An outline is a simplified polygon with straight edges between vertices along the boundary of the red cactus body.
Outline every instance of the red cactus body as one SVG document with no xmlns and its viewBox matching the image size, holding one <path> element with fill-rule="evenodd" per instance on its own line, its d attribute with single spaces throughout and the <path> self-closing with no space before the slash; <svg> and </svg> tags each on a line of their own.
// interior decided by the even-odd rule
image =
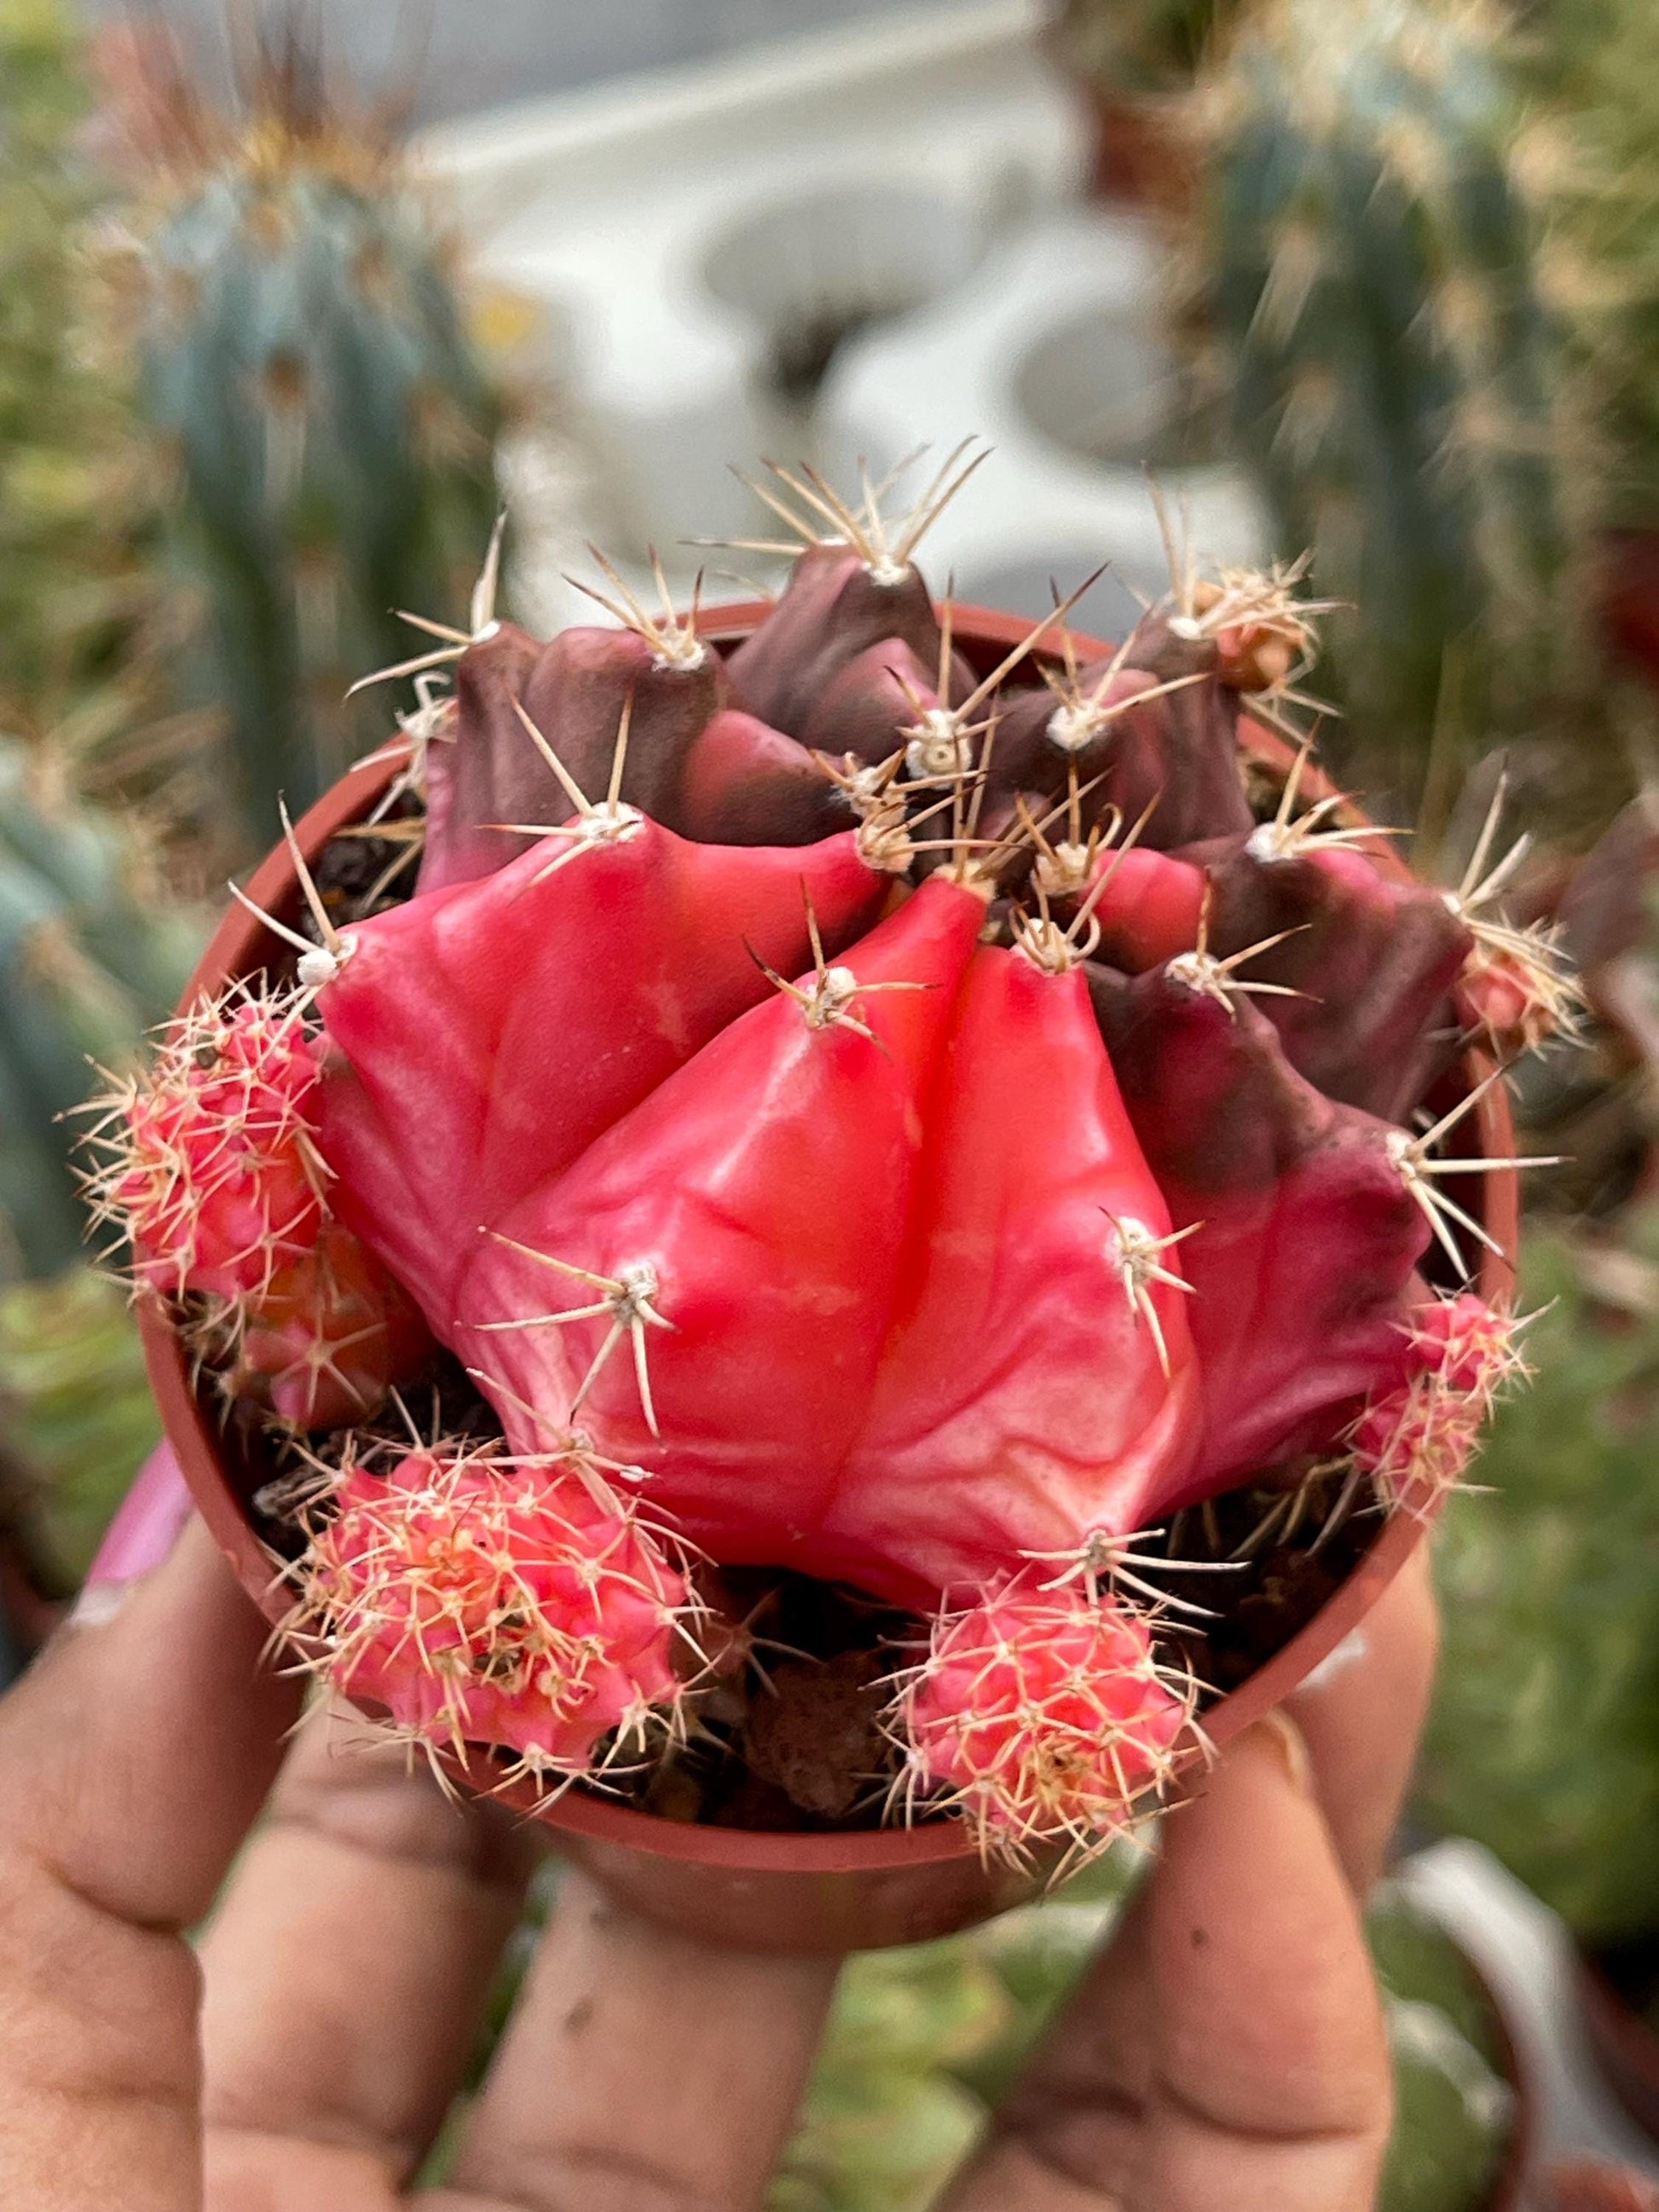
<svg viewBox="0 0 1659 2212">
<path fill-rule="evenodd" d="M 404 1453 L 386 1474 L 349 1466 L 332 1493 L 333 1512 L 316 1525 L 292 1629 L 324 1643 L 323 1668 L 340 1692 L 383 1704 L 399 1729 L 421 1743 L 462 1752 L 470 1741 L 504 1746 L 538 1779 L 587 1771 L 600 1739 L 639 1730 L 674 1711 L 682 1691 L 674 1661 L 678 1625 L 688 1604 L 685 1582 L 640 1520 L 636 1510 L 568 1459 L 513 1461 L 440 1446 Z"/>
<path fill-rule="evenodd" d="M 428 756 L 426 848 L 417 895 L 307 950 L 300 1141 L 321 1161 L 309 1231 L 249 1288 L 234 1375 L 294 1420 L 333 1421 L 361 1348 L 387 1379 L 417 1355 L 398 1302 L 404 1293 L 494 1405 L 510 1457 L 413 1453 L 385 1478 L 351 1462 L 300 1572 L 335 1675 L 428 1741 L 487 1743 L 559 1776 L 604 1762 L 619 1727 L 675 1698 L 668 1640 L 684 1583 L 594 1468 L 648 1474 L 653 1515 L 720 1566 L 793 1568 L 937 1620 L 930 1652 L 895 1706 L 912 1791 L 951 1796 L 988 1837 L 1099 1836 L 1167 1772 L 1192 1705 L 1120 1575 L 1133 1534 L 1190 1501 L 1345 1457 L 1395 1503 L 1465 1457 L 1509 1356 L 1506 1322 L 1470 1298 L 1435 1304 L 1419 1271 L 1433 1239 L 1450 1261 L 1467 1217 L 1435 1184 L 1453 1114 L 1427 1130 L 1407 1119 L 1439 1066 L 1473 934 L 1455 899 L 1388 875 L 1321 803 L 1257 823 L 1241 775 L 1236 684 L 1278 684 L 1304 633 L 1280 579 L 1152 616 L 1119 653 L 1080 669 L 1067 643 L 1040 685 L 1018 651 L 975 683 L 909 560 L 909 534 L 785 477 L 841 534 L 805 551 L 774 612 L 726 662 L 691 625 L 624 601 L 623 630 L 571 630 L 549 646 L 482 622 L 458 659 L 453 726 Z M 313 1289 L 323 1273 L 346 1302 L 319 1327 Z M 246 1142 L 234 1180 L 275 1173 Z"/>
</svg>

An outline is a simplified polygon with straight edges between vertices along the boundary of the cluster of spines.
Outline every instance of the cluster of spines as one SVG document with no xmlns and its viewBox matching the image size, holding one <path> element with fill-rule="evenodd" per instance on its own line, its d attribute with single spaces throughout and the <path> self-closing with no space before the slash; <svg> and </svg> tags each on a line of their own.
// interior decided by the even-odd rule
<svg viewBox="0 0 1659 2212">
<path fill-rule="evenodd" d="M 149 1068 L 118 1082 L 94 1105 L 85 1184 L 94 1224 L 114 1231 L 132 1281 L 175 1302 L 180 1335 L 227 1401 L 257 1401 L 280 1423 L 299 1428 L 365 1418 L 375 1412 L 398 1364 L 426 1345 L 425 1329 L 398 1285 L 329 1208 L 329 1175 L 315 1140 L 319 1058 L 307 1012 L 311 992 L 239 981 L 214 1000 L 199 1001 L 166 1026 Z"/>
<path fill-rule="evenodd" d="M 1154 1648 L 1152 1621 L 1111 1595 L 1041 1586 L 1030 1574 L 1004 1580 L 965 1609 L 943 1608 L 933 1625 L 926 1656 L 896 1680 L 890 1726 L 904 1759 L 891 1796 L 908 1819 L 918 1802 L 946 1803 L 967 1825 L 982 1854 L 1020 1862 L 1059 1850 L 1066 1865 L 1098 1854 L 1162 1796 L 1196 1735 L 1197 1686 L 1189 1674 L 1161 1662 Z"/>
<path fill-rule="evenodd" d="M 198 1002 L 166 1026 L 150 1066 L 143 1074 L 113 1081 L 85 1140 L 94 1163 L 85 1178 L 94 1219 L 131 1240 L 135 1275 L 172 1296 L 198 1292 L 231 1300 L 261 1295 L 281 1269 L 312 1249 L 325 1208 L 326 1170 L 315 1146 L 313 1109 L 319 1068 L 301 1000 L 293 994 L 242 981 L 216 1000 Z"/>
<path fill-rule="evenodd" d="M 1517 1340 L 1525 1322 L 1466 1292 L 1431 1302 L 1417 1310 L 1409 1333 L 1409 1377 L 1369 1404 L 1354 1427 L 1349 1446 L 1357 1473 L 1370 1480 L 1380 1505 L 1429 1517 L 1449 1491 L 1462 1485 L 1495 1403 L 1506 1386 L 1524 1378 L 1528 1371 Z"/>
</svg>

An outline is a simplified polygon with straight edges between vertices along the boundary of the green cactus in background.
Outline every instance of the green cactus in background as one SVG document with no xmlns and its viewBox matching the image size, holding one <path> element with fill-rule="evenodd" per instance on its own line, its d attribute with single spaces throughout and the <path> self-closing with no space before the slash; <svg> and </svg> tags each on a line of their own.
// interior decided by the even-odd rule
<svg viewBox="0 0 1659 2212">
<path fill-rule="evenodd" d="M 1625 1310 L 1613 1316 L 1586 1288 L 1586 1272 L 1602 1273 L 1606 1256 L 1560 1234 L 1534 1231 L 1526 1263 L 1528 1304 L 1553 1301 L 1527 1339 L 1537 1378 L 1525 1404 L 1500 1410 L 1482 1455 L 1480 1479 L 1492 1495 L 1453 1498 L 1437 1555 L 1445 1643 L 1419 1784 L 1420 1809 L 1442 1828 L 1480 1840 L 1592 1944 L 1659 1932 L 1659 1212 L 1632 1215 L 1613 1261 Z"/>
<path fill-rule="evenodd" d="M 1480 0 L 1429 5 L 1423 0 L 1270 0 L 1242 24 L 1194 94 L 1207 151 L 1206 178 L 1188 252 L 1191 323 L 1227 396 L 1235 443 L 1266 488 L 1285 556 L 1312 548 L 1318 590 L 1364 609 L 1364 621 L 1333 617 L 1322 674 L 1354 718 L 1369 765 L 1381 758 L 1406 782 L 1456 689 L 1462 728 L 1485 743 L 1494 722 L 1524 728 L 1562 682 L 1574 632 L 1563 367 L 1558 331 L 1538 287 L 1518 119 L 1498 17 Z"/>
<path fill-rule="evenodd" d="M 1540 95 L 1561 110 L 1571 131 L 1571 157 L 1551 180 L 1555 220 L 1547 246 L 1547 270 L 1584 388 L 1583 406 L 1599 424 L 1605 448 L 1607 520 L 1650 530 L 1659 520 L 1659 82 L 1653 68 L 1653 15 L 1646 0 L 1553 0 L 1533 17 L 1521 57 Z"/>
<path fill-rule="evenodd" d="M 236 128 L 209 117 L 178 65 L 164 82 L 153 59 L 138 91 L 156 183 L 135 224 L 144 411 L 177 460 L 179 501 L 173 550 L 206 606 L 210 644 L 205 685 L 227 714 L 240 802 L 251 840 L 267 843 L 280 793 L 295 812 L 385 731 L 385 713 L 344 703 L 349 683 L 416 649 L 393 610 L 444 615 L 463 606 L 497 510 L 493 453 L 500 407 L 465 329 L 444 240 L 386 132 L 352 129 L 330 105 L 314 57 L 296 40 L 259 59 Z"/>
<path fill-rule="evenodd" d="M 35 1537 L 33 1571 L 51 1595 L 72 1591 L 91 1563 L 99 1539 L 143 1461 L 159 1437 L 160 1424 L 125 1286 L 84 1263 L 72 1267 L 50 1283 L 19 1283 L 0 1288 L 0 1415 L 15 1462 L 0 1469 L 0 1517 L 23 1523 Z M 23 1494 L 9 1495 L 8 1473 Z"/>
<path fill-rule="evenodd" d="M 69 1158 L 76 1131 L 61 1121 L 99 1086 L 88 1060 L 117 1070 L 130 1061 L 145 1030 L 171 1012 L 193 963 L 199 935 L 192 921 L 168 902 L 146 872 L 143 848 L 131 831 L 74 799 L 55 775 L 51 757 L 14 739 L 0 739 L 0 1279 L 51 1276 L 82 1253 L 86 1218 Z"/>
</svg>

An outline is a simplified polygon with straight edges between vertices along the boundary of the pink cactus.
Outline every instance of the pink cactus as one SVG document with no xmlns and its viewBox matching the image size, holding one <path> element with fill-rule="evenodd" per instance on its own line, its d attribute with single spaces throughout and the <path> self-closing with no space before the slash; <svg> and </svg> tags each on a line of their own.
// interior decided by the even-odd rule
<svg viewBox="0 0 1659 2212">
<path fill-rule="evenodd" d="M 402 1452 L 385 1472 L 349 1462 L 330 1492 L 331 1512 L 317 1515 L 289 1630 L 312 1645 L 319 1669 L 342 1694 L 380 1704 L 411 1741 L 463 1755 L 469 1743 L 493 1744 L 515 1753 L 515 1766 L 544 1786 L 593 1771 L 595 1747 L 608 1738 L 614 1755 L 673 1723 L 682 1693 L 676 1650 L 690 1613 L 686 1583 L 629 1501 L 575 1456 L 513 1461 L 442 1444 Z"/>
<path fill-rule="evenodd" d="M 99 1161 L 89 1180 L 97 1210 L 131 1237 L 138 1278 L 173 1295 L 193 1291 L 229 1299 L 260 1291 L 280 1269 L 310 1249 L 323 1215 L 326 1175 L 313 1140 L 319 1070 L 314 1042 L 297 1000 L 239 987 L 219 1003 L 195 1006 L 169 1025 L 147 1076 L 124 1087 L 110 1102 L 90 1140 Z"/>
<path fill-rule="evenodd" d="M 260 1405 L 295 1426 L 334 1425 L 374 1414 L 394 1381 L 428 1356 L 432 1338 L 410 1297 L 329 1210 L 331 1177 L 319 1150 L 320 1058 L 302 995 L 235 987 L 217 1002 L 198 1005 L 170 1025 L 149 1073 L 115 1094 L 89 1140 L 99 1163 L 89 1177 L 98 1212 L 131 1238 L 134 1279 L 172 1297 L 195 1300 L 188 1328 L 197 1350 L 212 1359 L 230 1396 Z"/>
<path fill-rule="evenodd" d="M 1526 1371 L 1516 1346 L 1515 1318 L 1468 1293 L 1426 1302 L 1415 1308 L 1407 1334 L 1406 1379 L 1370 1400 L 1351 1434 L 1350 1445 L 1358 1470 L 1370 1477 L 1379 1496 L 1389 1506 L 1426 1513 L 1463 1478 L 1479 1447 L 1480 1432 L 1504 1383 Z"/>
<path fill-rule="evenodd" d="M 972 1607 L 937 1620 L 927 1657 L 902 1682 L 894 1718 L 908 1757 L 898 1787 L 926 1795 L 944 1791 L 987 1846 L 1018 1853 L 1035 1843 L 1064 1839 L 1085 1855 L 1124 1828 L 1138 1802 L 1154 1795 L 1170 1778 L 1192 1715 L 1194 1684 L 1158 1662 L 1146 1620 L 1109 1599 L 1091 1601 L 1082 1591 L 1042 1588 L 1027 1578 L 994 1585 Z"/>
<path fill-rule="evenodd" d="M 612 577 L 621 630 L 571 629 L 547 647 L 481 617 L 456 646 L 454 714 L 426 757 L 427 843 L 418 893 L 403 906 L 297 939 L 305 995 L 272 1013 L 296 1073 L 280 1152 L 222 1130 L 209 1179 L 123 1186 L 141 1256 L 177 1295 L 211 1286 L 191 1270 L 276 1244 L 239 1294 L 229 1386 L 308 1425 L 338 1420 L 420 1355 L 404 1299 L 473 1376 L 505 1431 L 502 1455 L 416 1450 L 382 1475 L 356 1459 L 312 1522 L 303 1612 L 334 1676 L 434 1747 L 492 1744 L 544 1776 L 586 1772 L 680 1693 L 671 1662 L 685 1582 L 601 1468 L 649 1477 L 653 1515 L 722 1568 L 790 1568 L 938 1621 L 895 1707 L 909 1795 L 949 1798 L 990 1842 L 1098 1838 L 1169 1773 L 1193 1706 L 1129 1540 L 1180 1507 L 1331 1457 L 1367 1474 L 1391 1505 L 1465 1459 L 1510 1355 L 1504 1322 L 1470 1297 L 1437 1304 L 1419 1269 L 1463 1267 L 1474 1223 L 1442 1178 L 1483 1168 L 1445 1156 L 1468 1103 L 1425 1127 L 1411 1117 L 1444 1064 L 1487 880 L 1456 897 L 1389 876 L 1330 801 L 1256 820 L 1240 764 L 1238 689 L 1283 702 L 1311 635 L 1282 578 L 1183 584 L 1116 653 L 1081 665 L 1056 616 L 975 678 L 913 565 L 915 531 L 786 474 L 772 503 L 801 534 L 824 518 L 774 612 L 727 660 L 668 605 L 648 615 Z M 159 1096 L 201 1087 L 175 1053 Z"/>
</svg>

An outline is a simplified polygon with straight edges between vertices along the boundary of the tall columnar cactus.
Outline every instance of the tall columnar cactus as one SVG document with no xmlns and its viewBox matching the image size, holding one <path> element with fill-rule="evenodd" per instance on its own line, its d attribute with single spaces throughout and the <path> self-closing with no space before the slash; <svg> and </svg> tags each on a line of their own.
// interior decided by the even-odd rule
<svg viewBox="0 0 1659 2212">
<path fill-rule="evenodd" d="M 394 149 L 331 112 L 313 65 L 293 50 L 262 59 L 238 126 L 220 126 L 177 82 L 147 86 L 155 176 L 137 213 L 143 408 L 178 459 L 177 554 L 206 605 L 210 645 L 207 691 L 228 714 L 237 790 L 250 834 L 264 835 L 279 793 L 306 805 L 373 736 L 343 697 L 354 674 L 394 653 L 404 636 L 394 610 L 453 607 L 497 506 L 492 458 L 499 404 L 467 335 L 447 241 Z"/>
<path fill-rule="evenodd" d="M 1277 583 L 1158 610 L 1104 663 L 1083 664 L 1054 617 L 983 676 L 967 669 L 910 556 L 919 532 L 787 476 L 779 496 L 832 516 L 764 622 L 727 657 L 670 607 L 538 643 L 478 605 L 471 638 L 434 651 L 455 665 L 454 711 L 410 734 L 428 811 L 415 895 L 362 919 L 339 912 L 296 863 L 305 902 L 273 925 L 298 959 L 179 1021 L 153 1074 L 112 1102 L 99 1188 L 129 1230 L 143 1279 L 234 1348 L 226 1387 L 309 1427 L 347 1423 L 408 1376 L 423 1350 L 407 1303 L 478 1383 L 501 1434 L 470 1442 L 387 1424 L 326 1447 L 303 1512 L 294 1630 L 334 1680 L 429 1744 L 488 1746 L 550 1787 L 601 1770 L 677 1717 L 734 1646 L 686 1583 L 679 1546 L 726 1571 L 789 1570 L 915 1616 L 915 1650 L 890 1659 L 896 1802 L 954 1804 L 990 1847 L 1099 1841 L 1182 1754 L 1195 1689 L 1147 1586 L 1140 1531 L 1247 1481 L 1295 1485 L 1334 1459 L 1386 1510 L 1416 1510 L 1462 1473 L 1486 1406 L 1516 1363 L 1507 1317 L 1440 1290 L 1486 1233 L 1448 1181 L 1489 1164 L 1457 1149 L 1477 1099 L 1434 1093 L 1478 1012 L 1457 996 L 1476 932 L 1439 890 L 1382 872 L 1323 805 L 1258 823 L 1242 773 L 1239 686 L 1275 684 L 1307 622 Z M 1118 869 L 1144 854 L 1197 885 L 1175 931 L 1139 961 L 1108 933 Z M 343 1329 L 312 1278 L 349 1285 L 359 1307 Z M 283 1364 L 254 1356 L 281 1297 Z"/>
<path fill-rule="evenodd" d="M 1364 0 L 1334 9 L 1318 0 L 1271 0 L 1247 19 L 1201 82 L 1207 174 L 1189 242 L 1194 314 L 1228 395 L 1233 436 L 1267 488 L 1285 556 L 1312 549 L 1320 589 L 1364 611 L 1333 620 L 1331 672 L 1374 758 L 1407 766 L 1445 711 L 1484 740 L 1493 716 L 1523 721 L 1559 673 L 1571 628 L 1567 555 L 1570 535 L 1559 334 L 1539 288 L 1536 231 L 1522 185 L 1518 104 L 1504 73 L 1499 20 L 1483 1 Z"/>
<path fill-rule="evenodd" d="M 0 1275 L 48 1276 L 70 1263 L 82 1249 L 88 1221 L 71 1164 L 75 1129 L 60 1120 L 83 1103 L 98 1085 L 88 1060 L 112 1070 L 132 1063 L 145 1030 L 167 1013 L 189 972 L 197 944 L 194 925 L 161 894 L 133 838 L 111 819 L 78 803 L 63 789 L 50 759 L 14 740 L 0 740 Z"/>
</svg>

